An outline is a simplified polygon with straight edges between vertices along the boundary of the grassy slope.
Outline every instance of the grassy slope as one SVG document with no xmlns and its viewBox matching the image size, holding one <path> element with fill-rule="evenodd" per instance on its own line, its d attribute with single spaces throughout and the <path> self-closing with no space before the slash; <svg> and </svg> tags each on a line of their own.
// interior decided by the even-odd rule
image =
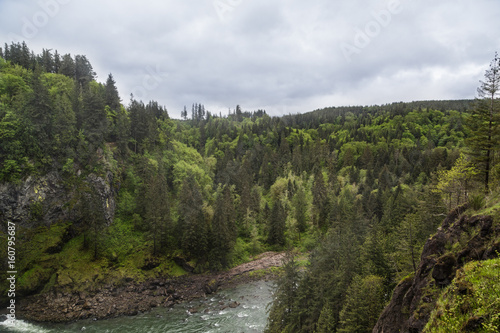
<svg viewBox="0 0 500 333">
<path fill-rule="evenodd" d="M 466 332 L 470 331 L 479 332 L 500 332 L 500 258 L 481 262 L 472 262 L 465 265 L 462 269 L 457 272 L 457 276 L 451 285 L 446 288 L 437 302 L 437 307 L 433 312 L 424 332 L 434 333 L 455 332 Z"/>
<path fill-rule="evenodd" d="M 149 278 L 154 278 L 160 276 L 179 276 L 187 273 L 169 258 L 165 257 L 152 258 L 150 249 L 140 234 L 133 232 L 131 227 L 123 224 L 114 226 L 115 232 L 106 249 L 101 254 L 97 260 L 93 260 L 93 250 L 83 250 L 83 235 L 68 240 L 68 233 L 71 228 L 71 224 L 55 224 L 49 228 L 43 227 L 23 232 L 22 243 L 19 247 L 18 260 L 17 292 L 22 295 L 47 291 L 53 286 L 74 291 L 83 290 L 92 290 L 103 284 L 113 284 L 118 285 L 129 279 L 139 282 Z M 152 269 L 142 269 L 146 264 L 154 261 L 158 266 Z M 7 286 L 3 279 L 0 289 L 5 291 Z M 110 237 L 108 234 L 102 237 Z"/>
<path fill-rule="evenodd" d="M 435 288 L 434 295 L 439 295 L 437 305 L 432 311 L 430 319 L 424 331 L 429 333 L 462 332 L 500 332 L 500 258 L 490 260 L 469 262 L 458 271 L 451 285 L 443 290 Z M 470 210 L 465 214 L 470 215 L 492 215 L 495 224 L 500 223 L 500 194 L 496 193 L 487 198 L 482 208 L 476 211 Z M 462 244 L 456 243 L 449 250 L 453 253 L 460 249 Z M 495 235 L 491 243 L 500 243 L 500 235 Z"/>
</svg>

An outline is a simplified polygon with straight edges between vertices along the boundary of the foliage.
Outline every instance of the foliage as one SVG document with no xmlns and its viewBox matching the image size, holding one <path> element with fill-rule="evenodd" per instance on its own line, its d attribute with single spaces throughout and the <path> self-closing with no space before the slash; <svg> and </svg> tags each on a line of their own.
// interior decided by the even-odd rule
<svg viewBox="0 0 500 333">
<path fill-rule="evenodd" d="M 443 199 L 447 201 L 449 210 L 468 201 L 469 192 L 472 187 L 471 183 L 474 177 L 478 173 L 473 165 L 467 160 L 466 156 L 462 153 L 450 170 L 441 170 L 437 172 L 438 182 L 435 190 L 443 194 Z"/>
<path fill-rule="evenodd" d="M 272 305 L 269 309 L 269 317 L 267 326 L 265 332 L 294 332 L 291 317 L 294 312 L 296 304 L 297 289 L 299 278 L 299 267 L 293 253 L 287 252 L 283 262 L 282 275 L 278 278 L 274 292 Z"/>
<path fill-rule="evenodd" d="M 490 187 L 491 171 L 494 167 L 496 163 L 494 156 L 499 149 L 500 135 L 500 103 L 497 96 L 500 92 L 500 59 L 496 53 L 490 65 L 490 68 L 485 73 L 485 81 L 481 81 L 481 85 L 478 89 L 478 98 L 475 102 L 475 105 L 467 119 L 467 128 L 470 133 L 467 143 L 469 148 L 469 152 L 482 175 L 485 193 L 488 194 Z"/>
<path fill-rule="evenodd" d="M 347 292 L 345 304 L 340 314 L 340 321 L 341 327 L 337 332 L 371 332 L 384 306 L 384 287 L 382 278 L 375 276 L 369 276 L 362 278 L 358 277 L 354 278 Z"/>
<path fill-rule="evenodd" d="M 496 108 L 488 108 L 491 104 L 468 101 L 428 101 L 380 105 L 326 108 L 302 114 L 271 118 L 263 109 L 250 112 L 238 106 L 227 115 L 209 110 L 199 102 L 192 105 L 190 120 L 187 106 L 182 112 L 182 120 L 171 119 L 166 108 L 153 101 L 145 102 L 131 98 L 126 105 L 122 104 L 112 74 L 100 84 L 86 56 L 57 55 L 48 49 L 35 56 L 24 43 L 5 46 L 6 61 L 0 60 L 0 182 L 13 183 L 54 171 L 61 176 L 68 191 L 74 194 L 65 206 L 75 210 L 67 216 L 73 223 L 72 231 L 48 257 L 52 263 L 34 264 L 44 254 L 26 250 L 27 263 L 20 271 L 25 286 L 47 287 L 89 280 L 92 284 L 132 276 L 136 279 L 186 273 L 172 262 L 172 257 L 181 257 L 197 264 L 197 271 L 221 270 L 246 261 L 263 251 L 296 247 L 310 253 L 308 266 L 299 274 L 293 258 L 289 256 L 272 305 L 267 331 L 326 332 L 357 330 L 369 330 L 383 303 L 399 279 L 413 272 L 424 242 L 436 229 L 446 211 L 441 194 L 450 206 L 474 199 L 476 173 L 484 176 L 486 151 L 498 154 L 496 145 L 489 146 L 481 132 L 493 109 L 491 140 L 496 140 Z M 105 203 L 88 181 L 89 175 L 105 180 L 115 194 L 116 208 L 113 223 L 103 219 Z M 35 202 L 32 207 L 33 224 L 49 207 Z M 481 151 L 482 160 L 471 155 L 463 156 L 465 141 L 471 150 Z M 492 158 L 490 172 L 494 185 L 499 168 Z M 26 249 L 32 249 L 39 241 L 26 236 Z M 160 265 L 150 270 L 141 270 L 151 259 Z M 479 212 L 492 212 L 496 206 L 488 205 Z M 360 301 L 364 295 L 370 295 L 366 302 Z M 370 314 L 358 320 L 363 312 Z"/>
<path fill-rule="evenodd" d="M 453 282 L 442 294 L 438 301 L 437 306 L 433 311 L 430 319 L 423 332 L 466 332 L 470 331 L 479 332 L 498 332 L 500 328 L 500 259 L 495 259 L 481 262 L 472 262 L 465 265 L 462 269 L 457 272 L 457 275 Z"/>
</svg>

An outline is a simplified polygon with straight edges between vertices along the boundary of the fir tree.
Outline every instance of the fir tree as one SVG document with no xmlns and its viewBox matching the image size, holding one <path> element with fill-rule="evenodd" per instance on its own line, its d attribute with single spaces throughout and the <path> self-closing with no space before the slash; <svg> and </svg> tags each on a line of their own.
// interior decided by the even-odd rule
<svg viewBox="0 0 500 333">
<path fill-rule="evenodd" d="M 497 97 L 500 91 L 500 59 L 496 53 L 495 56 L 485 74 L 485 81 L 480 81 L 481 85 L 478 89 L 478 98 L 467 122 L 470 135 L 467 141 L 470 148 L 470 152 L 477 166 L 482 171 L 485 193 L 489 193 L 490 173 L 493 166 L 493 160 L 494 152 L 499 149 L 500 141 L 500 102 Z"/>
</svg>

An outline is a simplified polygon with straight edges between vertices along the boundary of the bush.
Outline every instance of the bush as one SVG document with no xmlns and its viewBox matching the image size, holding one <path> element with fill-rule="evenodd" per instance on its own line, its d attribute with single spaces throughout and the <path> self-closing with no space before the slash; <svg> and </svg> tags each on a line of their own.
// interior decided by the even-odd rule
<svg viewBox="0 0 500 333">
<path fill-rule="evenodd" d="M 485 196 L 481 194 L 476 194 L 478 195 L 474 195 L 469 198 L 469 204 L 472 209 L 476 211 L 477 211 L 484 207 L 485 203 Z"/>
</svg>

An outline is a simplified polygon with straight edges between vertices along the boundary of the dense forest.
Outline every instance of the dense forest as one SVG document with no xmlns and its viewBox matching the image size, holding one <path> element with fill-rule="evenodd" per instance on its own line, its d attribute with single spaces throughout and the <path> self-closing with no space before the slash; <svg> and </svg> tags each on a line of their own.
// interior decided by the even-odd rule
<svg viewBox="0 0 500 333">
<path fill-rule="evenodd" d="M 246 261 L 264 251 L 289 251 L 289 256 L 277 285 L 274 302 L 271 308 L 267 332 L 370 332 L 398 281 L 414 272 L 424 242 L 434 233 L 448 211 L 473 198 L 478 201 L 499 185 L 500 171 L 498 160 L 498 116 L 489 109 L 487 88 L 479 100 L 402 102 L 376 106 L 331 107 L 302 114 L 271 118 L 265 110 L 245 111 L 238 105 L 227 114 L 208 110 L 199 101 L 179 111 L 182 119 L 171 119 L 167 108 L 154 101 L 142 102 L 132 97 L 124 104 L 110 73 L 105 83 L 98 82 L 90 61 L 83 55 L 63 55 L 47 50 L 36 56 L 25 43 L 0 48 L 0 183 L 20 184 L 28 178 L 56 172 L 63 181 L 65 190 L 75 194 L 64 205 L 69 218 L 48 223 L 43 218 L 50 207 L 42 199 L 29 202 L 30 218 L 19 226 L 19 291 L 29 294 L 64 284 L 64 277 L 72 270 L 118 271 L 144 278 L 156 274 L 175 274 L 182 270 L 172 262 L 173 258 L 183 258 L 193 266 L 195 272 L 219 271 Z M 88 178 L 97 177 L 108 182 L 116 199 L 116 209 L 110 219 L 105 213 L 108 203 Z M 41 242 L 64 237 L 61 248 L 42 255 L 35 242 Z M 8 213 L 2 210 L 2 239 L 4 243 Z M 78 264 L 50 260 L 56 254 Z M 307 257 L 305 266 L 297 262 L 299 257 Z M 489 129 L 489 136 L 484 134 L 484 125 Z M 101 274 L 103 281 L 111 275 Z M 494 93 L 489 101 L 496 102 Z"/>
</svg>

